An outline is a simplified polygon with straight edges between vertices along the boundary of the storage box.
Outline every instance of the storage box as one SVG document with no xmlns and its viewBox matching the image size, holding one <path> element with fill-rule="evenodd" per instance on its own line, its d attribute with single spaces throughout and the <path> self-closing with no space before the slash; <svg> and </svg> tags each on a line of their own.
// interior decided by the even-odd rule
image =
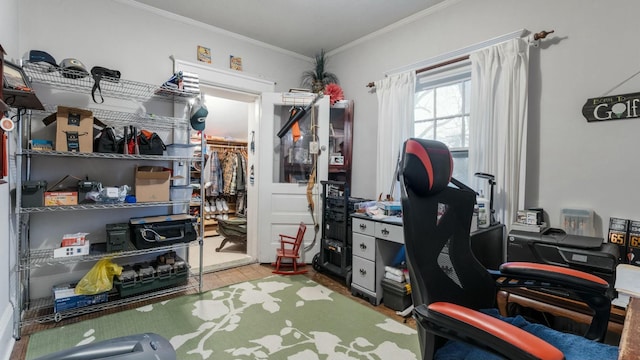
<svg viewBox="0 0 640 360">
<path fill-rule="evenodd" d="M 560 221 L 561 227 L 565 230 L 567 234 L 590 236 L 595 236 L 594 218 L 594 214 L 592 210 L 580 209 L 562 209 L 561 212 Z"/>
<path fill-rule="evenodd" d="M 109 252 L 124 251 L 126 248 L 126 244 L 130 237 L 129 230 L 129 223 L 116 223 L 114 224 L 106 224 L 107 239 L 106 244 L 106 251 Z"/>
<path fill-rule="evenodd" d="M 166 246 L 178 243 L 187 243 L 197 239 L 197 232 L 196 228 L 197 222 L 196 218 L 187 214 L 179 214 L 175 215 L 171 215 L 137 218 L 130 219 L 130 234 L 131 242 L 139 249 L 144 249 L 162 246 Z"/>
<path fill-rule="evenodd" d="M 77 185 L 80 179 L 70 175 L 67 175 L 46 190 L 44 196 L 44 206 L 78 205 L 78 196 Z"/>
<path fill-rule="evenodd" d="M 640 221 L 631 220 L 629 221 L 628 236 L 628 246 L 627 259 L 629 264 L 633 265 L 640 266 Z"/>
<path fill-rule="evenodd" d="M 542 216 L 542 212 L 538 210 L 518 210 L 517 215 L 516 222 L 521 224 L 532 225 L 540 225 L 543 221 Z"/>
<path fill-rule="evenodd" d="M 402 283 L 385 278 L 383 278 L 381 284 L 383 291 L 383 302 L 385 306 L 392 309 L 396 311 L 402 311 L 408 308 L 412 304 L 412 300 L 410 294 L 410 288 L 408 283 Z"/>
<path fill-rule="evenodd" d="M 166 146 L 167 150 L 167 155 L 170 156 L 185 158 L 193 158 L 196 149 L 200 145 L 190 144 L 170 144 Z"/>
<path fill-rule="evenodd" d="M 55 258 L 68 257 L 77 256 L 88 255 L 90 251 L 90 240 L 85 240 L 83 245 L 78 245 L 59 247 L 61 248 L 54 249 L 53 256 Z"/>
<path fill-rule="evenodd" d="M 47 182 L 42 180 L 38 181 L 26 181 L 22 183 L 21 203 L 21 207 L 25 208 L 30 207 L 42 207 L 44 203 L 44 193 L 47 186 Z"/>
<path fill-rule="evenodd" d="M 55 114 L 56 130 L 55 151 L 63 151 L 89 153 L 93 153 L 93 128 L 94 120 L 92 111 L 62 106 L 58 106 L 57 111 Z M 46 126 L 53 122 L 51 118 L 44 118 Z"/>
<path fill-rule="evenodd" d="M 170 189 L 170 200 L 173 201 L 190 201 L 192 196 L 193 190 L 194 189 L 190 186 L 171 186 Z"/>
<path fill-rule="evenodd" d="M 108 292 L 101 293 L 94 295 L 79 295 L 75 294 L 75 284 L 64 284 L 60 285 L 53 286 L 54 310 L 55 313 L 61 312 L 67 310 L 78 308 L 105 302 L 108 300 Z"/>
<path fill-rule="evenodd" d="M 135 170 L 135 194 L 137 202 L 165 202 L 170 200 L 170 189 L 171 171 L 163 167 L 153 166 L 137 166 Z"/>
<path fill-rule="evenodd" d="M 45 194 L 45 206 L 53 206 L 74 205 L 78 204 L 78 191 L 46 191 Z"/>
<path fill-rule="evenodd" d="M 627 233 L 629 225 L 629 221 L 630 220 L 612 217 L 610 219 L 608 235 L 608 241 L 613 244 L 617 245 L 619 249 L 620 257 L 619 259 L 620 263 L 628 263 L 627 255 L 628 249 L 628 235 Z"/>
</svg>

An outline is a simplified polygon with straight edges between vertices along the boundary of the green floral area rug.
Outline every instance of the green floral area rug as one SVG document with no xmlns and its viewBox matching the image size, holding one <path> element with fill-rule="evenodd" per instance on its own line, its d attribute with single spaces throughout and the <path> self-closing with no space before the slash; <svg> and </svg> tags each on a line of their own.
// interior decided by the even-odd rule
<svg viewBox="0 0 640 360">
<path fill-rule="evenodd" d="M 64 349 L 117 337 L 148 332 L 156 333 L 168 339 L 176 350 L 178 359 L 228 359 L 347 360 L 352 359 L 405 360 L 418 359 L 420 351 L 417 333 L 411 328 L 310 280 L 304 276 L 271 276 L 264 279 L 246 282 L 194 295 L 189 295 L 94 319 L 33 334 L 30 338 L 26 358 L 31 359 Z"/>
</svg>

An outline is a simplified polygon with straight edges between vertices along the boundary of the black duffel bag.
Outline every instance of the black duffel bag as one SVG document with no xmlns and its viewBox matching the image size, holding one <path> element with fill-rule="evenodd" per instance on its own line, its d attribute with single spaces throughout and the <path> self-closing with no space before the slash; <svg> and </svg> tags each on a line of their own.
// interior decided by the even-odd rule
<svg viewBox="0 0 640 360">
<path fill-rule="evenodd" d="M 139 153 L 145 155 L 163 155 L 164 151 L 166 150 L 166 146 L 158 134 L 154 132 L 150 132 L 146 130 L 141 130 L 138 136 L 138 143 Z"/>
<path fill-rule="evenodd" d="M 113 127 L 108 126 L 103 128 L 99 134 L 94 139 L 94 152 L 103 153 L 118 153 L 118 143 L 119 141 L 116 136 L 115 131 Z"/>
</svg>

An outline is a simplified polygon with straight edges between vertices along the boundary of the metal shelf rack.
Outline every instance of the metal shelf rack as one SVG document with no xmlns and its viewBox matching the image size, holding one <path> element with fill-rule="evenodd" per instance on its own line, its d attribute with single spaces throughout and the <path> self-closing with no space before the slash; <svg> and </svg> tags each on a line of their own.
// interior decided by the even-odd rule
<svg viewBox="0 0 640 360">
<path fill-rule="evenodd" d="M 126 251 L 107 253 L 99 253 L 79 256 L 55 258 L 53 256 L 54 249 L 38 249 L 30 250 L 27 256 L 23 258 L 19 267 L 20 270 L 25 270 L 47 266 L 66 264 L 73 264 L 81 262 L 89 262 L 98 260 L 106 256 L 113 258 L 121 258 L 173 250 L 173 251 L 189 247 L 193 243 L 197 243 L 197 240 L 191 243 L 181 243 L 172 245 L 139 250 L 132 244 L 128 242 Z"/>
<path fill-rule="evenodd" d="M 19 339 L 23 328 L 34 323 L 43 323 L 96 312 L 174 294 L 188 292 L 198 292 L 202 290 L 203 239 L 204 229 L 202 222 L 198 223 L 198 238 L 190 243 L 182 243 L 146 249 L 136 249 L 131 243 L 120 253 L 93 253 L 83 256 L 63 258 L 53 258 L 53 249 L 31 249 L 30 224 L 34 216 L 44 216 L 52 212 L 97 210 L 110 211 L 136 208 L 165 207 L 182 214 L 181 209 L 189 209 L 190 200 L 158 202 L 101 204 L 82 204 L 69 206 L 35 207 L 21 207 L 21 184 L 24 178 L 29 180 L 33 157 L 44 157 L 78 159 L 87 158 L 99 160 L 108 159 L 127 161 L 160 161 L 177 163 L 182 162 L 204 162 L 204 156 L 194 157 L 174 156 L 134 155 L 98 153 L 85 153 L 35 150 L 28 149 L 32 120 L 45 117 L 56 111 L 56 106 L 46 105 L 44 111 L 27 111 L 18 107 L 18 129 L 11 134 L 21 146 L 15 151 L 15 173 L 8 177 L 16 186 L 15 209 L 15 224 L 19 238 L 16 250 L 16 263 L 13 270 L 16 275 L 16 295 L 14 311 L 14 338 Z M 149 255 L 172 250 L 187 251 L 195 242 L 199 247 L 199 267 L 197 273 L 190 273 L 185 284 L 155 290 L 139 295 L 123 298 L 110 293 L 108 302 L 80 308 L 54 313 L 52 298 L 30 298 L 30 284 L 33 270 L 52 266 L 94 262 L 105 256 L 120 258 Z M 103 78 L 100 84 L 103 97 L 108 98 L 148 101 L 157 100 L 185 104 L 200 94 L 162 88 L 164 87 L 121 79 L 110 81 Z M 142 115 L 114 110 L 110 109 L 88 108 L 101 121 L 110 126 L 133 125 L 151 130 L 167 130 L 177 134 L 188 134 L 184 138 L 189 139 L 188 133 L 190 128 L 188 119 L 148 114 Z M 64 75 L 60 69 L 55 70 L 39 63 L 25 63 L 24 70 L 34 84 L 42 84 L 53 90 L 72 92 L 90 96 L 94 80 L 89 74 L 65 70 Z M 206 141 L 202 133 L 199 145 L 206 146 Z M 24 117 L 26 122 L 19 121 Z"/>
<path fill-rule="evenodd" d="M 58 322 L 64 319 L 88 314 L 127 305 L 133 303 L 159 298 L 165 296 L 191 291 L 200 291 L 201 275 L 190 273 L 186 284 L 139 295 L 125 298 L 119 298 L 117 294 L 109 294 L 109 299 L 107 302 L 85 307 L 54 313 L 53 308 L 54 301 L 52 297 L 35 299 L 28 302 L 28 310 L 24 311 L 26 320 L 22 321 L 22 326 L 26 326 L 35 323 L 46 323 L 54 321 Z"/>
<path fill-rule="evenodd" d="M 100 84 L 103 97 L 108 97 L 127 100 L 145 100 L 156 99 L 173 102 L 186 102 L 199 95 L 199 93 L 189 92 L 167 88 L 160 85 L 155 85 L 123 79 L 119 79 L 112 81 L 107 78 L 103 78 Z M 55 68 L 45 63 L 32 63 L 26 62 L 23 68 L 25 72 L 30 78 L 33 83 L 40 83 L 54 86 L 58 89 L 77 93 L 90 94 L 94 84 L 92 76 L 88 73 L 76 70 Z"/>
</svg>

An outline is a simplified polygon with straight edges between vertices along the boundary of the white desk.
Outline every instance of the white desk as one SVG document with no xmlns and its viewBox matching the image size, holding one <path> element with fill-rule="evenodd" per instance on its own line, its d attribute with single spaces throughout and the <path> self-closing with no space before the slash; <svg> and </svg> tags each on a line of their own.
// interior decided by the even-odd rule
<svg viewBox="0 0 640 360">
<path fill-rule="evenodd" d="M 381 284 L 385 271 L 385 266 L 392 265 L 394 260 L 404 243 L 402 223 L 402 219 L 398 217 L 389 217 L 381 219 L 374 219 L 363 215 L 355 214 L 352 217 L 352 276 L 351 291 L 352 295 L 368 299 L 370 303 L 377 306 L 381 303 L 383 291 Z"/>
<path fill-rule="evenodd" d="M 382 289 L 381 284 L 385 272 L 384 268 L 393 264 L 395 258 L 404 243 L 402 223 L 402 217 L 388 217 L 376 219 L 357 213 L 352 215 L 352 278 L 351 289 L 352 295 L 367 298 L 372 305 L 379 305 L 382 299 Z M 505 259 L 504 251 L 505 247 L 504 225 L 498 224 L 485 229 L 479 229 L 471 233 L 471 244 L 472 250 L 480 262 L 488 269 L 496 269 Z M 444 252 L 441 256 L 447 256 Z"/>
</svg>

